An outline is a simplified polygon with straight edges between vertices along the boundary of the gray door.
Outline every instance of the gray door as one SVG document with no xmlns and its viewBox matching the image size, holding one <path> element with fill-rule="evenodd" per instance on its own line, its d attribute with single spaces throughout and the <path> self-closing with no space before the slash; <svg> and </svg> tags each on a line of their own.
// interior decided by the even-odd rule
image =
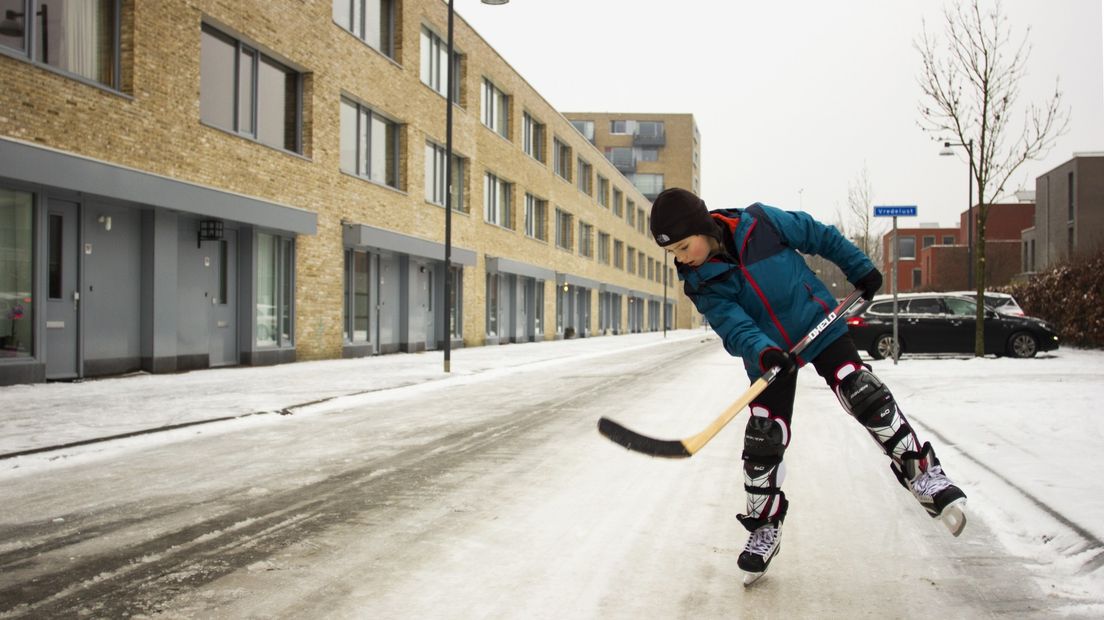
<svg viewBox="0 0 1104 620">
<path fill-rule="evenodd" d="M 225 230 L 223 240 L 209 243 L 211 247 L 211 268 L 208 272 L 208 296 L 212 305 L 210 315 L 209 364 L 213 367 L 239 364 L 236 322 L 237 303 L 236 286 L 237 260 L 237 233 L 233 230 Z"/>
<path fill-rule="evenodd" d="M 46 269 L 47 291 L 46 316 L 46 379 L 70 379 L 79 377 L 79 270 L 79 206 L 73 202 L 50 200 L 47 212 L 47 262 Z"/>
<path fill-rule="evenodd" d="M 425 322 L 426 350 L 433 350 L 437 348 L 438 337 L 436 332 L 435 309 L 435 272 L 431 266 L 424 266 L 419 272 L 419 283 L 423 290 L 422 297 L 422 305 L 424 310 Z"/>
</svg>

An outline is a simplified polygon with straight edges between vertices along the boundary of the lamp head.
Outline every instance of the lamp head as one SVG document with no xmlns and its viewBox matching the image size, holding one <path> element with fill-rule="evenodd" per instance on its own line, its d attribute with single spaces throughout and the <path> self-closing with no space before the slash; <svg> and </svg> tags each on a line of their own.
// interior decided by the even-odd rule
<svg viewBox="0 0 1104 620">
<path fill-rule="evenodd" d="M 510 0 L 482 0 L 483 4 L 494 5 L 502 5 L 507 4 Z"/>
<path fill-rule="evenodd" d="M 951 147 L 950 142 L 944 142 L 943 149 L 939 153 L 940 156 L 952 156 L 955 154 Z"/>
</svg>

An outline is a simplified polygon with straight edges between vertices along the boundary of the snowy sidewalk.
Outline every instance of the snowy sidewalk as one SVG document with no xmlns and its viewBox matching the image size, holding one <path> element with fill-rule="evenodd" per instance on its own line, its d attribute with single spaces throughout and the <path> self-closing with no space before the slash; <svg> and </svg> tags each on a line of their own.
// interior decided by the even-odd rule
<svg viewBox="0 0 1104 620">
<path fill-rule="evenodd" d="M 145 373 L 73 383 L 54 383 L 0 387 L 0 458 L 74 444 L 250 415 L 277 413 L 323 402 L 339 407 L 342 398 L 434 381 L 459 380 L 485 373 L 604 354 L 642 346 L 656 346 L 685 339 L 712 337 L 712 333 L 701 330 L 669 331 L 665 340 L 662 332 L 456 349 L 451 354 L 451 373 L 444 374 L 442 351 L 296 363 L 265 367 L 239 367 L 155 375 Z"/>
</svg>

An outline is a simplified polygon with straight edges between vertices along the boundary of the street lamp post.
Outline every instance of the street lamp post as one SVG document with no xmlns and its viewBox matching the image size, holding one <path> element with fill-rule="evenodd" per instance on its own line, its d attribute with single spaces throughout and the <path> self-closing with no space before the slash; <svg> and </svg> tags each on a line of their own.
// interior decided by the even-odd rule
<svg viewBox="0 0 1104 620">
<path fill-rule="evenodd" d="M 443 369 L 445 373 L 451 372 L 451 350 L 453 303 L 451 254 L 452 214 L 453 130 L 453 106 L 452 95 L 455 89 L 454 60 L 454 0 L 448 0 L 447 34 L 447 83 L 445 96 L 446 104 L 446 118 L 445 207 L 445 221 L 444 292 L 445 302 L 442 306 L 444 314 L 443 326 L 445 331 L 444 346 Z M 506 4 L 510 0 L 482 0 L 483 4 L 496 5 Z"/>
<path fill-rule="evenodd" d="M 968 180 L 968 200 L 967 223 L 967 289 L 972 291 L 974 278 L 973 249 L 973 207 L 972 203 L 973 173 L 974 168 L 973 153 L 974 142 L 972 138 L 968 143 L 958 143 L 944 142 L 944 147 L 940 152 L 940 156 L 950 156 L 954 154 L 952 147 L 966 147 L 969 161 Z"/>
</svg>

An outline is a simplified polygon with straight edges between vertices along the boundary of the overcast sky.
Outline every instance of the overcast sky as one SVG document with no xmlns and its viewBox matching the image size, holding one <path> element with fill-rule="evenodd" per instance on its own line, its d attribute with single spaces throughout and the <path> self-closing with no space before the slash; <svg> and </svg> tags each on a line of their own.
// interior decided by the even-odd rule
<svg viewBox="0 0 1104 620">
<path fill-rule="evenodd" d="M 702 135 L 702 194 L 710 208 L 739 207 L 758 200 L 788 209 L 802 208 L 829 222 L 846 205 L 848 188 L 866 166 L 876 204 L 916 204 L 922 221 L 954 226 L 967 203 L 967 168 L 964 148 L 958 157 L 939 157 L 941 144 L 918 127 L 920 56 L 914 46 L 926 18 L 929 32 L 943 33 L 943 2 L 927 0 L 879 0 L 747 2 L 628 0 L 513 0 L 505 6 L 488 6 L 476 0 L 456 0 L 456 9 L 528 82 L 558 110 L 693 113 Z M 1104 152 L 1104 50 L 1101 0 L 1005 0 L 1004 9 L 1019 40 L 1030 24 L 1031 54 L 1016 117 L 1022 116 L 1029 102 L 1043 103 L 1058 78 L 1072 117 L 1070 128 L 1044 160 L 1023 165 L 1006 189 L 1034 189 L 1036 177 L 1068 160 L 1074 152 Z"/>
</svg>

